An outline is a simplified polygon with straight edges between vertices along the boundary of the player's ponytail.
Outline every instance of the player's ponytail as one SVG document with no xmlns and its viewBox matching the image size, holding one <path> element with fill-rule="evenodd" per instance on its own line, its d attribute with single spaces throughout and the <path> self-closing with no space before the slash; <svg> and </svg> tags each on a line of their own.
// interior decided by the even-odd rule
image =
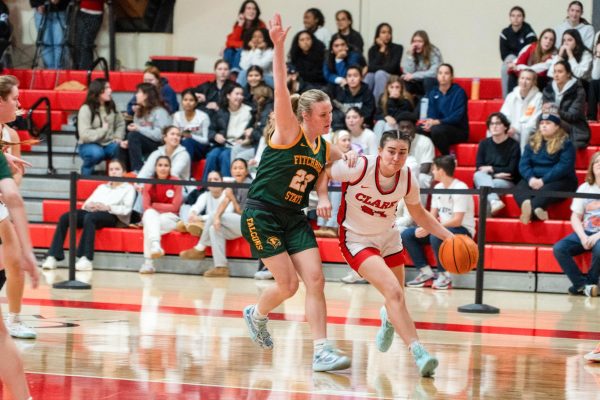
<svg viewBox="0 0 600 400">
<path fill-rule="evenodd" d="M 300 98 L 300 95 L 298 94 L 294 94 L 290 96 L 290 98 L 291 104 L 294 115 L 298 115 L 298 106 Z"/>
</svg>

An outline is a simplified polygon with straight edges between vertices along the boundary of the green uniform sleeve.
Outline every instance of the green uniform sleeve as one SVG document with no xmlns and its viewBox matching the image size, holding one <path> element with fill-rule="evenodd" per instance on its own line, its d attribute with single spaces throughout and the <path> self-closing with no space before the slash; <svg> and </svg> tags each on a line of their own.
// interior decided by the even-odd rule
<svg viewBox="0 0 600 400">
<path fill-rule="evenodd" d="M 13 178 L 13 176 L 5 156 L 3 152 L 0 152 L 0 180 L 2 179 L 9 178 Z"/>
</svg>

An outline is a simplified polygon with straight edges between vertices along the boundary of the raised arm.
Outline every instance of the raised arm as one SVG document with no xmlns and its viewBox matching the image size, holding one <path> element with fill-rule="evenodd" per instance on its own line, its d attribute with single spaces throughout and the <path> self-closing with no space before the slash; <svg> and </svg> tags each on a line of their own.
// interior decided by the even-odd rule
<svg viewBox="0 0 600 400">
<path fill-rule="evenodd" d="M 287 85 L 287 77 L 284 45 L 286 37 L 290 27 L 283 29 L 280 15 L 276 13 L 273 18 L 269 21 L 269 33 L 274 46 L 273 66 L 274 88 L 274 93 L 275 131 L 271 138 L 272 143 L 279 145 L 287 145 L 293 143 L 297 137 L 299 129 L 299 124 L 291 105 L 290 94 Z"/>
</svg>

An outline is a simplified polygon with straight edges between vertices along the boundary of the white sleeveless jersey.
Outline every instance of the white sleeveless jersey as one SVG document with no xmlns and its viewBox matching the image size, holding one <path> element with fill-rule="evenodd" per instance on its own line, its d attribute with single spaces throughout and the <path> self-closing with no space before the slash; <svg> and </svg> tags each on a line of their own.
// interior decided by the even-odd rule
<svg viewBox="0 0 600 400">
<path fill-rule="evenodd" d="M 342 186 L 342 200 L 338 214 L 338 224 L 348 230 L 363 235 L 379 235 L 394 228 L 396 207 L 403 197 L 407 204 L 419 204 L 419 184 L 405 165 L 395 176 L 393 186 L 386 191 L 381 186 L 379 181 L 380 177 L 379 166 L 380 158 L 376 155 L 368 155 L 362 157 L 365 161 L 363 170 L 359 178 L 352 182 L 345 182 Z"/>
</svg>

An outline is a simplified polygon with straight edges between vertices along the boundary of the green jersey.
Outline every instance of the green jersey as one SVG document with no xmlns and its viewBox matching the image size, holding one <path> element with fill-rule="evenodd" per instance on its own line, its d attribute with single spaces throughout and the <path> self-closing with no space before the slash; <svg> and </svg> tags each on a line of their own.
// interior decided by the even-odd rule
<svg viewBox="0 0 600 400">
<path fill-rule="evenodd" d="M 270 138 L 262 155 L 256 176 L 249 191 L 248 197 L 281 207 L 299 210 L 308 206 L 308 197 L 329 158 L 329 144 L 319 136 L 314 149 L 301 129 L 293 144 L 285 145 L 278 145 L 271 143 Z"/>
</svg>

